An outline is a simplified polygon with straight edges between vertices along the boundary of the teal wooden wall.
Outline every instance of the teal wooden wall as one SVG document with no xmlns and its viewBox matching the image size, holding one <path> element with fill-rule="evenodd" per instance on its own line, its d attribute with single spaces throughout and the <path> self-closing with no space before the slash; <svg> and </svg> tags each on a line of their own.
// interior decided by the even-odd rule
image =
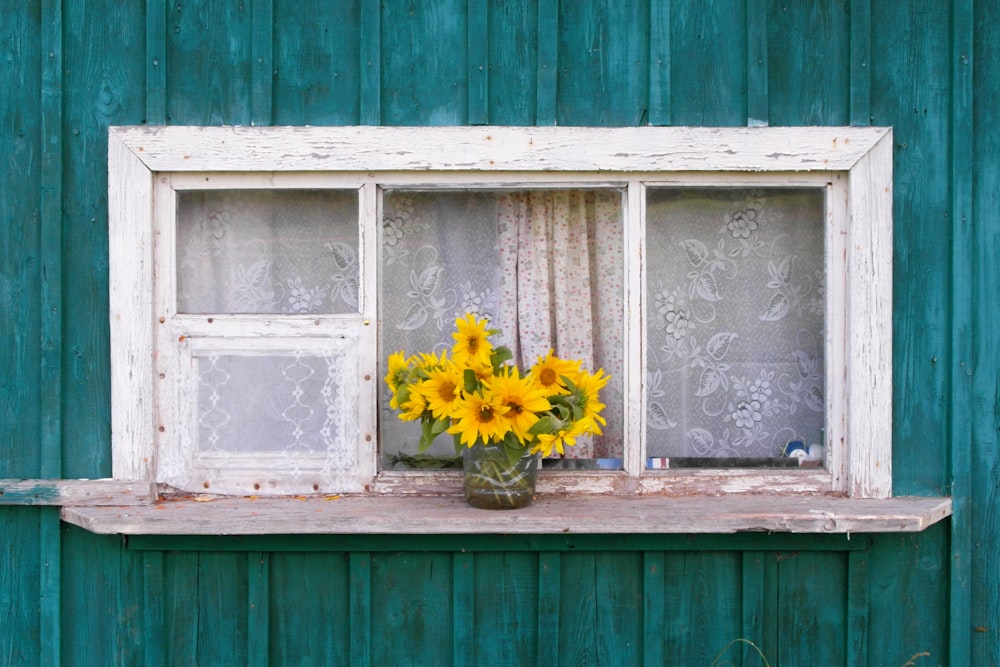
<svg viewBox="0 0 1000 667">
<path fill-rule="evenodd" d="M 918 535 L 844 539 L 787 536 L 516 539 L 499 537 L 302 539 L 117 540 L 61 525 L 55 508 L 0 505 L 0 665 L 227 664 L 474 665 L 710 665 L 733 639 L 753 641 L 774 665 L 1000 665 L 1000 336 L 1000 3 L 996 0 L 592 0 L 86 0 L 0 0 L 0 477 L 100 477 L 110 475 L 105 129 L 112 124 L 273 124 L 848 125 L 893 125 L 895 142 L 894 483 L 899 494 L 954 495 L 955 518 Z M 764 664 L 747 644 L 726 651 L 721 664 Z"/>
</svg>

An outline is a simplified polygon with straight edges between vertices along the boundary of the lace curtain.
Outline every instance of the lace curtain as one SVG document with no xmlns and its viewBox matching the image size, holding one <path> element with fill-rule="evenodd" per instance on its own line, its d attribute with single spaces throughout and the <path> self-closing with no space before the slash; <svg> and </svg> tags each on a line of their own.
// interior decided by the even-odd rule
<svg viewBox="0 0 1000 667">
<path fill-rule="evenodd" d="M 657 457 L 780 457 L 788 440 L 801 439 L 807 444 L 821 443 L 824 420 L 824 311 L 823 192 L 815 189 L 662 189 L 650 189 L 647 204 L 647 455 Z"/>
<path fill-rule="evenodd" d="M 387 192 L 384 198 L 381 312 L 383 356 L 400 348 L 409 353 L 450 348 L 453 342 L 450 336 L 456 314 L 471 312 L 489 320 L 503 334 L 497 341 L 510 347 L 518 364 L 525 368 L 552 349 L 558 356 L 582 360 L 589 369 L 604 368 L 614 378 L 601 394 L 607 406 L 605 436 L 569 449 L 568 458 L 621 457 L 622 421 L 622 249 L 621 194 L 616 190 L 528 190 L 512 191 Z M 381 442 L 384 463 L 391 464 L 397 454 L 414 454 L 419 436 L 418 425 L 400 422 L 388 408 L 388 394 L 382 396 Z M 450 437 L 441 437 L 430 454 L 454 455 Z"/>
<path fill-rule="evenodd" d="M 176 446 L 162 451 L 157 467 L 160 480 L 182 488 L 193 486 L 192 465 L 202 466 L 200 474 L 212 480 L 217 464 L 241 455 L 253 455 L 288 484 L 301 483 L 308 491 L 314 479 L 335 489 L 343 485 L 341 479 L 356 467 L 357 397 L 347 389 L 358 375 L 354 347 L 339 339 L 320 343 L 289 340 L 285 349 L 261 348 L 243 341 L 239 351 L 227 351 L 227 340 L 214 341 L 212 347 L 193 353 L 177 379 L 180 412 Z M 349 313 L 358 311 L 358 203 L 356 191 L 316 190 L 213 190 L 179 192 L 177 200 L 177 306 L 179 313 L 260 314 Z"/>
</svg>

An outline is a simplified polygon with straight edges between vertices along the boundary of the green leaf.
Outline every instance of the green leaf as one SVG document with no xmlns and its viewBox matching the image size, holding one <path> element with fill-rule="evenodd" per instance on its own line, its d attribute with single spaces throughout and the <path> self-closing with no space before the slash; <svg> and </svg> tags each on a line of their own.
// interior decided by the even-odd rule
<svg viewBox="0 0 1000 667">
<path fill-rule="evenodd" d="M 510 349 L 505 346 L 500 346 L 495 348 L 491 356 L 491 362 L 495 375 L 505 362 L 513 359 L 513 355 Z"/>
<path fill-rule="evenodd" d="M 477 392 L 480 386 L 478 378 L 475 372 L 471 369 L 465 369 L 463 375 L 464 391 L 468 394 L 473 394 Z"/>
</svg>

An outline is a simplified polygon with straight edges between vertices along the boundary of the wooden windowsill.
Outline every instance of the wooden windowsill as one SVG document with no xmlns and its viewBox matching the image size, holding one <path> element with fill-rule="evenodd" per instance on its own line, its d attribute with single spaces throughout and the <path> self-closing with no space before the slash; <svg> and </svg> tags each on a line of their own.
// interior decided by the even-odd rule
<svg viewBox="0 0 1000 667">
<path fill-rule="evenodd" d="M 749 532 L 828 534 L 919 532 L 951 515 L 953 505 L 949 497 L 901 497 L 878 500 L 823 496 L 731 495 L 717 496 L 588 496 L 540 493 L 530 507 L 511 511 L 478 510 L 467 505 L 461 496 L 341 496 L 286 498 L 183 498 L 146 505 L 118 506 L 67 506 L 62 508 L 62 520 L 98 534 L 148 535 L 411 534 L 558 534 L 563 533 L 644 534 L 727 534 Z"/>
</svg>

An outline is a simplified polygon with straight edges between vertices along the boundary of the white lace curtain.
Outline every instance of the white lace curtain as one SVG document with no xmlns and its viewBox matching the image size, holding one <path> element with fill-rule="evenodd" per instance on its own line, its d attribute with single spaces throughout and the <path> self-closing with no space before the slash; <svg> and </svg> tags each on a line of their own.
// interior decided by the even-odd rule
<svg viewBox="0 0 1000 667">
<path fill-rule="evenodd" d="M 384 196 L 382 306 L 383 354 L 403 348 L 408 353 L 448 348 L 455 316 L 468 311 L 484 317 L 503 332 L 501 342 L 511 348 L 519 365 L 526 368 L 551 349 L 562 358 L 581 360 L 588 369 L 604 368 L 614 378 L 603 393 L 608 423 L 603 437 L 568 450 L 568 458 L 621 457 L 622 279 L 621 194 L 614 190 L 528 190 L 524 191 L 392 192 Z M 419 433 L 413 425 L 402 424 L 387 410 L 384 396 L 382 427 L 383 454 L 414 452 Z M 435 452 L 445 454 L 453 450 L 446 437 Z"/>
<path fill-rule="evenodd" d="M 651 188 L 647 200 L 646 253 L 647 456 L 776 456 L 790 439 L 820 442 L 824 416 L 823 307 L 824 300 L 823 195 L 819 190 Z M 618 189 L 396 190 L 384 193 L 380 274 L 381 359 L 399 348 L 411 353 L 449 348 L 455 316 L 470 311 L 490 320 L 524 367 L 550 350 L 613 376 L 601 395 L 607 405 L 605 436 L 569 450 L 571 458 L 621 457 L 623 427 L 623 294 L 622 195 Z M 358 310 L 358 194 L 353 191 L 228 190 L 184 193 L 178 200 L 178 307 L 188 313 L 349 313 Z M 199 400 L 201 440 L 225 451 L 247 443 L 226 443 L 225 426 L 255 418 L 271 420 L 252 432 L 271 434 L 264 449 L 302 448 L 302 424 L 325 418 L 323 393 L 307 401 L 297 389 L 329 377 L 321 359 L 291 356 L 276 366 L 270 382 L 224 383 L 237 369 L 203 374 Z M 418 426 L 399 421 L 381 394 L 380 443 L 384 463 L 417 450 Z M 450 440 L 444 436 L 431 454 L 452 454 Z M 309 364 L 308 382 L 293 373 Z"/>
<path fill-rule="evenodd" d="M 819 189 L 662 189 L 651 189 L 647 201 L 647 455 L 654 457 L 718 457 L 759 458 L 780 456 L 789 440 L 801 440 L 807 445 L 821 443 L 824 420 L 824 195 Z"/>
</svg>

